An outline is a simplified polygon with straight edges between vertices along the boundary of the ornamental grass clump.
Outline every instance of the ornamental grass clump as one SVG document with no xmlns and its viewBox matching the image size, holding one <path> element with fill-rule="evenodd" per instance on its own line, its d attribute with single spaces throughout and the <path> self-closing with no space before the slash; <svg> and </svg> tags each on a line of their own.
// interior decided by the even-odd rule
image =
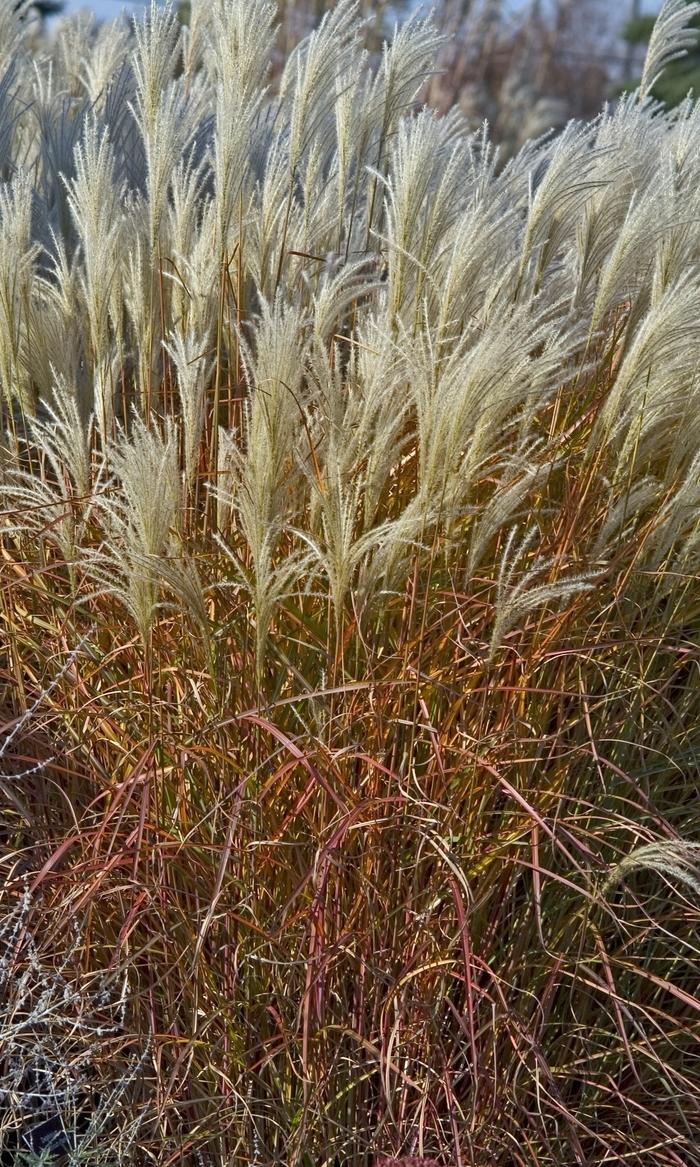
<svg viewBox="0 0 700 1167">
<path fill-rule="evenodd" d="M 340 0 L 275 72 L 277 8 L 263 0 L 193 0 L 188 26 L 155 2 L 131 25 L 69 16 L 43 41 L 11 0 L 0 0 L 0 899 L 0 1153 L 18 1163 L 64 1154 L 72 1164 L 312 1165 L 432 1162 L 460 1167 L 554 1167 L 622 1163 L 644 1167 L 700 1167 L 697 986 L 700 549 L 700 113 L 692 97 L 668 112 L 648 92 L 667 62 L 686 49 L 698 4 L 666 0 L 639 87 L 593 120 L 528 143 L 508 160 L 455 109 L 441 117 L 418 102 L 444 39 L 431 22 L 413 15 L 376 57 L 353 0 Z"/>
</svg>

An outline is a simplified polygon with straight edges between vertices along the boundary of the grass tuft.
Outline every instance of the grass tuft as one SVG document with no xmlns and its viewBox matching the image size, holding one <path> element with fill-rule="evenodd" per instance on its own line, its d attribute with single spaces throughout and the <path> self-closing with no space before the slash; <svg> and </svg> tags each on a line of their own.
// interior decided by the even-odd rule
<svg viewBox="0 0 700 1167">
<path fill-rule="evenodd" d="M 700 114 L 691 98 L 671 113 L 645 95 L 661 67 L 689 45 L 689 5 L 665 4 L 640 88 L 589 122 L 528 143 L 508 162 L 454 110 L 442 117 L 413 105 L 443 39 L 429 21 L 413 17 L 375 59 L 365 48 L 356 4 L 339 3 L 274 72 L 276 8 L 263 0 L 193 0 L 189 28 L 155 2 L 132 28 L 71 19 L 37 49 L 11 0 L 0 3 L 0 402 L 0 1149 L 4 1161 L 181 1165 L 552 1167 L 622 1163 L 644 1167 L 700 1167 L 697 992 L 700 543 L 698 324 L 700 317 Z"/>
</svg>

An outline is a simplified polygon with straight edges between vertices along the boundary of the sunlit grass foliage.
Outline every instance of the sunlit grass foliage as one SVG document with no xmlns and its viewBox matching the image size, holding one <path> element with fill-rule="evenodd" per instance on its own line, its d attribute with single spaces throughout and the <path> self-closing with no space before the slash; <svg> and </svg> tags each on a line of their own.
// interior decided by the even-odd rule
<svg viewBox="0 0 700 1167">
<path fill-rule="evenodd" d="M 585 124 L 531 143 L 508 162 L 454 110 L 443 117 L 414 104 L 442 41 L 419 15 L 401 26 L 379 60 L 366 54 L 355 4 L 341 0 L 290 54 L 278 83 L 270 84 L 277 12 L 272 0 L 197 0 L 185 29 L 170 6 L 152 6 L 134 26 L 64 19 L 51 42 L 35 42 L 24 6 L 0 0 L 0 596 L 0 868 L 0 1138 L 8 1164 L 62 1153 L 74 1164 L 359 1166 L 411 1154 L 462 1167 L 700 1166 L 698 938 L 700 687 L 700 110 L 691 98 L 670 114 L 646 95 L 663 65 L 688 44 L 686 24 L 700 6 L 668 0 L 638 90 Z"/>
</svg>

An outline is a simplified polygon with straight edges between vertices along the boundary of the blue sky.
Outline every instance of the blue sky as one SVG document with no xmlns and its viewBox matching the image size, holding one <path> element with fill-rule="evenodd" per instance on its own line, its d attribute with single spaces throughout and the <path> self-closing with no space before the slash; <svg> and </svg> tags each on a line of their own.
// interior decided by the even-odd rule
<svg viewBox="0 0 700 1167">
<path fill-rule="evenodd" d="M 65 11 L 73 11 L 82 8 L 92 8 L 100 18 L 113 18 L 117 16 L 123 7 L 131 11 L 140 7 L 140 3 L 129 2 L 126 0 L 92 0 L 91 3 L 86 0 L 68 0 L 65 7 Z"/>
</svg>

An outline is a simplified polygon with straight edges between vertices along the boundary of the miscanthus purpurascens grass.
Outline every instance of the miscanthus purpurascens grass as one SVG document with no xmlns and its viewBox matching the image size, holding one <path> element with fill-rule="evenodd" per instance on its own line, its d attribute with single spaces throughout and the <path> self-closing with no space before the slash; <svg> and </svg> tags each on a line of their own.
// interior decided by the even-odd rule
<svg viewBox="0 0 700 1167">
<path fill-rule="evenodd" d="M 700 113 L 692 100 L 668 114 L 646 96 L 659 67 L 687 44 L 686 23 L 697 5 L 664 6 L 640 89 L 590 123 L 529 145 L 508 164 L 454 112 L 442 119 L 412 104 L 440 43 L 434 28 L 414 17 L 375 63 L 364 56 L 354 6 L 342 2 L 291 55 L 276 92 L 266 91 L 276 10 L 266 2 L 195 4 L 189 29 L 155 6 L 133 28 L 64 21 L 53 44 L 29 48 L 20 11 L 0 3 L 0 384 L 2 388 L 2 890 L 0 1139 L 19 1163 L 51 1130 L 73 1163 L 364 1164 L 368 1156 L 414 1154 L 477 1167 L 616 1163 L 676 1167 L 698 1164 L 698 557 L 700 549 L 699 229 Z"/>
</svg>

